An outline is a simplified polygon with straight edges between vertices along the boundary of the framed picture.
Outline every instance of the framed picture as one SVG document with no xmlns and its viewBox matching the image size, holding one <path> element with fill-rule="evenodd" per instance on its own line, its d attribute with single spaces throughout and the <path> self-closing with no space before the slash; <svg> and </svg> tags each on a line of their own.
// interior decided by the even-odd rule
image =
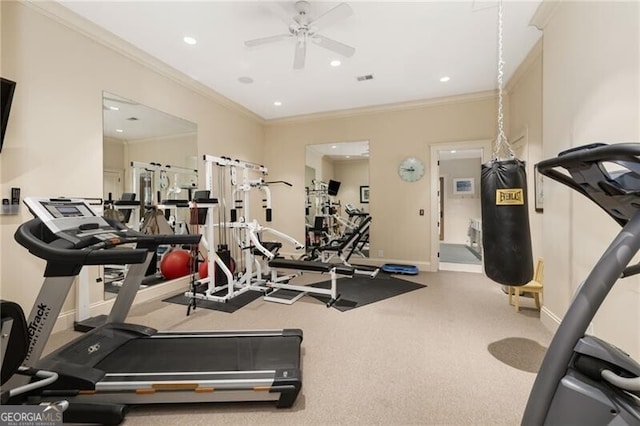
<svg viewBox="0 0 640 426">
<path fill-rule="evenodd" d="M 475 193 L 474 178 L 453 178 L 453 195 L 474 195 Z"/>
<path fill-rule="evenodd" d="M 543 189 L 543 175 L 538 171 L 537 164 L 534 167 L 534 182 L 535 204 L 535 211 L 542 213 L 543 211 L 543 200 L 544 196 Z"/>
<path fill-rule="evenodd" d="M 369 186 L 360 186 L 360 203 L 369 203 Z"/>
</svg>

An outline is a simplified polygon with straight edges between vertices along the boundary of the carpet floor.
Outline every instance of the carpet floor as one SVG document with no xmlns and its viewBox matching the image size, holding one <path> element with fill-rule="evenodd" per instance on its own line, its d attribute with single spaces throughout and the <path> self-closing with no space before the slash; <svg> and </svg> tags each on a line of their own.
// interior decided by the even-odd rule
<svg viewBox="0 0 640 426">
<path fill-rule="evenodd" d="M 327 307 L 314 297 L 304 297 L 292 305 L 273 303 L 258 299 L 231 314 L 207 309 L 199 309 L 187 317 L 184 306 L 155 300 L 135 305 L 126 322 L 148 325 L 161 330 L 237 330 L 299 328 L 303 330 L 302 355 L 303 388 L 291 409 L 278 409 L 271 403 L 172 404 L 132 407 L 123 424 L 127 426 L 202 425 L 463 425 L 519 425 L 543 353 L 552 335 L 542 324 L 531 300 L 525 299 L 521 312 L 516 312 L 499 286 L 481 274 L 442 271 L 403 278 L 414 283 L 428 286 L 351 310 L 347 314 Z M 80 334 L 70 330 L 54 334 L 47 347 L 48 352 Z M 326 280 L 326 275 L 304 274 L 307 285 Z M 194 357 L 215 357 L 216 353 L 193 353 Z"/>
</svg>

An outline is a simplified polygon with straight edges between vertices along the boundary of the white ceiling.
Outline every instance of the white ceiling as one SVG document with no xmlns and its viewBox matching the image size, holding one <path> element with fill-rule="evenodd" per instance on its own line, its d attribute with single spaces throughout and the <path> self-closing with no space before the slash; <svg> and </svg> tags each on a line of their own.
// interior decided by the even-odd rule
<svg viewBox="0 0 640 426">
<path fill-rule="evenodd" d="M 369 141 L 356 141 L 354 142 L 350 142 L 332 143 L 307 145 L 307 148 L 321 155 L 333 160 L 358 160 L 367 159 L 369 156 Z"/>
<path fill-rule="evenodd" d="M 308 45 L 305 69 L 293 70 L 295 40 L 289 39 L 258 47 L 246 48 L 243 41 L 287 33 L 287 21 L 295 15 L 294 2 L 202 1 L 77 1 L 61 0 L 60 3 L 226 97 L 240 104 L 266 120 L 315 113 L 415 101 L 497 89 L 497 1 L 429 1 L 425 2 L 353 1 L 348 3 L 353 11 L 352 15 L 321 30 L 320 34 L 354 47 L 355 53 L 351 58 L 343 58 L 317 45 Z M 542 34 L 528 23 L 541 1 L 504 0 L 504 53 L 506 82 Z M 310 15 L 313 20 L 340 3 L 311 1 Z M 199 41 L 196 45 L 187 45 L 182 39 L 190 35 Z M 355 77 L 372 74 L 373 80 L 358 82 Z M 329 61 L 341 58 L 342 66 L 330 67 Z M 254 81 L 249 84 L 238 81 L 242 77 L 248 77 Z M 439 78 L 449 76 L 450 82 L 440 83 Z M 273 106 L 274 101 L 282 101 L 282 106 Z"/>
<path fill-rule="evenodd" d="M 103 92 L 103 135 L 109 138 L 124 141 L 130 141 L 161 138 L 180 135 L 194 134 L 198 132 L 196 124 L 124 98 L 115 94 Z"/>
</svg>

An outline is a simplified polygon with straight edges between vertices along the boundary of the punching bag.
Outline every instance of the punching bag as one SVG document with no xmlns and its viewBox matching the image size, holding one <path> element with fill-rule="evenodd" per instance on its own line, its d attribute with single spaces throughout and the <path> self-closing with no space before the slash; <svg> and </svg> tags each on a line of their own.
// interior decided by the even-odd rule
<svg viewBox="0 0 640 426">
<path fill-rule="evenodd" d="M 481 196 L 482 236 L 485 272 L 489 278 L 503 285 L 518 286 L 527 284 L 533 278 L 533 264 L 527 198 L 527 187 L 525 167 L 524 162 L 517 159 L 509 160 L 493 160 L 482 165 L 481 172 Z"/>
</svg>

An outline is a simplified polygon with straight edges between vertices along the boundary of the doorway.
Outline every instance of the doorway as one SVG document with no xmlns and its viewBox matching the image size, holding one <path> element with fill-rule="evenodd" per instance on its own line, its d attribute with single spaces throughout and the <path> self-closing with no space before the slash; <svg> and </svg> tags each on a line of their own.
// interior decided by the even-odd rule
<svg viewBox="0 0 640 426">
<path fill-rule="evenodd" d="M 105 198 L 109 199 L 109 195 L 114 200 L 120 199 L 124 190 L 123 174 L 122 170 L 111 170 L 105 169 L 103 172 L 103 193 Z"/>
<path fill-rule="evenodd" d="M 458 271 L 483 273 L 481 226 L 480 179 L 481 165 L 490 146 L 490 141 L 480 141 L 476 142 L 463 142 L 432 146 L 432 169 L 436 198 L 434 205 L 437 219 L 431 234 L 439 236 L 432 240 L 432 249 L 435 255 L 431 258 L 437 266 L 434 270 Z"/>
</svg>

